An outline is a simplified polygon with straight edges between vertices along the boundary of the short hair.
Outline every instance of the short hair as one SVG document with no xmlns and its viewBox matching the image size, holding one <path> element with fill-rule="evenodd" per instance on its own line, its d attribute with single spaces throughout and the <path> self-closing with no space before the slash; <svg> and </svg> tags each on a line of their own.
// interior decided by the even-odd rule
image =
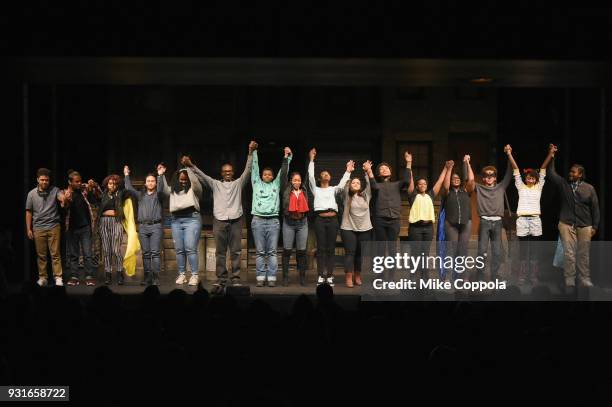
<svg viewBox="0 0 612 407">
<path fill-rule="evenodd" d="M 581 176 L 581 180 L 584 180 L 586 177 L 585 168 L 581 165 L 576 163 L 572 165 L 571 168 L 575 168 L 580 172 Z"/>
<path fill-rule="evenodd" d="M 232 167 L 233 170 L 234 166 L 232 163 L 228 162 L 227 162 L 225 164 L 224 162 L 221 166 L 221 169 L 223 169 L 223 167 L 228 166 Z"/>
<path fill-rule="evenodd" d="M 77 171 L 72 169 L 68 171 L 68 177 L 70 181 L 72 181 L 74 177 L 80 177 L 82 178 L 81 174 Z"/>
<path fill-rule="evenodd" d="M 274 170 L 270 167 L 264 167 L 261 172 L 262 176 L 264 171 L 270 171 L 274 177 Z"/>
<path fill-rule="evenodd" d="M 119 189 L 120 188 L 122 184 L 122 180 L 120 176 L 116 174 L 112 174 L 108 176 L 102 181 L 102 187 L 106 189 L 109 182 L 109 181 L 113 180 Z"/>
<path fill-rule="evenodd" d="M 375 174 L 378 175 L 380 175 L 380 169 L 383 165 L 384 166 L 388 167 L 391 172 L 392 172 L 392 167 L 389 163 L 385 162 L 381 162 L 376 166 L 376 170 Z"/>
<path fill-rule="evenodd" d="M 51 174 L 51 172 L 49 169 L 45 168 L 39 168 L 36 173 L 37 178 L 42 176 L 46 176 L 50 178 Z"/>
<path fill-rule="evenodd" d="M 523 170 L 523 173 L 525 177 L 530 176 L 536 179 L 536 182 L 539 182 L 539 178 L 540 178 L 538 171 L 532 168 L 527 168 Z"/>
<path fill-rule="evenodd" d="M 485 172 L 492 171 L 496 177 L 497 175 L 497 170 L 495 166 L 486 166 L 482 168 L 481 173 L 483 176 L 487 173 Z"/>
</svg>

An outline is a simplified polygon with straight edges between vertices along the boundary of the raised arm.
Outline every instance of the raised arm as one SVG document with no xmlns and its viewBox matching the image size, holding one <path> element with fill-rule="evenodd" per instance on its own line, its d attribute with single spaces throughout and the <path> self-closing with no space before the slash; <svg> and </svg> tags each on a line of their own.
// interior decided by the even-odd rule
<svg viewBox="0 0 612 407">
<path fill-rule="evenodd" d="M 130 175 L 130 171 L 129 166 L 125 165 L 123 170 L 124 174 L 124 180 L 125 188 L 130 191 L 136 193 L 137 193 L 136 189 L 133 186 L 131 182 Z"/>
<path fill-rule="evenodd" d="M 447 161 L 438 178 L 432 189 L 434 197 L 435 195 L 436 197 L 439 193 L 447 173 L 450 172 L 454 163 L 453 161 Z"/>
<path fill-rule="evenodd" d="M 505 152 L 508 158 L 507 167 L 505 172 L 504 177 L 500 183 L 501 187 L 505 190 L 509 185 L 512 179 L 512 175 L 513 173 L 511 163 L 509 158 L 512 150 L 509 144 L 504 147 L 504 152 Z"/>
<path fill-rule="evenodd" d="M 157 172 L 158 176 L 157 183 L 157 192 L 163 195 L 164 196 L 169 196 L 171 192 L 171 190 L 166 181 L 166 179 L 165 175 L 166 169 L 165 165 L 161 164 L 157 164 Z"/>
<path fill-rule="evenodd" d="M 544 161 L 540 167 L 541 171 L 542 169 L 544 170 L 548 167 L 550 162 L 552 161 L 557 150 L 557 147 L 551 144 L 549 146 L 548 152 Z"/>
<path fill-rule="evenodd" d="M 314 148 L 310 150 L 309 155 L 309 159 L 310 159 L 307 172 L 308 174 L 308 179 L 310 187 L 313 197 L 316 196 L 316 187 L 315 170 L 315 166 L 314 161 L 316 157 L 317 152 Z"/>
<path fill-rule="evenodd" d="M 354 169 L 354 162 L 355 161 L 351 160 L 347 162 L 346 166 L 346 170 L 339 182 L 334 188 L 335 192 L 342 190 L 349 179 L 351 174 Z"/>
<path fill-rule="evenodd" d="M 284 156 L 281 168 L 277 177 L 273 182 L 278 185 L 283 189 L 287 182 L 287 178 L 289 170 L 290 162 L 292 158 L 292 153 L 290 147 L 284 147 Z"/>
<path fill-rule="evenodd" d="M 247 159 L 244 170 L 238 180 L 243 187 L 248 181 L 250 174 L 252 170 L 253 152 L 257 149 L 258 145 L 255 141 L 250 141 L 248 148 L 248 154 Z"/>
<path fill-rule="evenodd" d="M 366 185 L 364 190 L 366 199 L 369 203 L 369 201 L 372 195 L 372 183 L 376 184 L 375 183 L 375 182 L 371 168 L 372 167 L 372 163 L 369 159 L 363 164 L 362 168 L 366 175 L 365 180 Z M 373 182 L 370 181 L 372 180 Z"/>
<path fill-rule="evenodd" d="M 466 192 L 471 193 L 475 190 L 475 177 L 471 164 L 471 156 L 469 155 L 465 155 L 464 158 L 464 175 L 466 172 L 466 168 L 467 170 Z"/>
<path fill-rule="evenodd" d="M 400 190 L 410 186 L 412 175 L 411 167 L 412 165 L 412 155 L 407 150 L 404 154 L 404 158 L 406 163 L 405 167 L 401 170 L 400 175 L 399 186 Z"/>
<path fill-rule="evenodd" d="M 443 185 L 443 192 L 448 193 L 450 190 L 450 183 L 452 172 L 452 170 L 454 166 L 454 161 L 449 161 L 452 163 L 450 169 L 451 170 L 447 170 L 444 176 Z"/>
<path fill-rule="evenodd" d="M 512 170 L 515 181 L 515 185 L 517 189 L 517 190 L 522 188 L 524 187 L 524 183 L 521 176 L 519 167 L 518 166 L 513 156 L 512 152 L 512 148 L 508 144 L 503 151 L 507 151 L 507 154 L 508 160 L 512 167 Z"/>
<path fill-rule="evenodd" d="M 262 182 L 260 176 L 258 158 L 258 153 L 255 149 L 252 153 L 251 168 L 251 172 L 250 176 L 251 178 L 251 182 L 253 186 L 257 186 L 261 184 Z"/>
<path fill-rule="evenodd" d="M 547 170 L 547 178 L 557 185 L 561 185 L 565 182 L 564 178 L 559 175 L 556 171 L 555 166 L 555 155 L 558 150 L 557 146 L 553 145 L 554 144 L 549 144 L 549 153 L 553 152 L 550 161 L 549 159 L 549 164 Z"/>
</svg>

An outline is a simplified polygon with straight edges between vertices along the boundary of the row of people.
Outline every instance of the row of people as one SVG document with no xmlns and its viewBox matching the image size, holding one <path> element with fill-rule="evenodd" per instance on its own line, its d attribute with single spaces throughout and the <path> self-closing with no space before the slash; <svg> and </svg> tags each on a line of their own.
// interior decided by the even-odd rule
<svg viewBox="0 0 612 407">
<path fill-rule="evenodd" d="M 597 196 L 592 186 L 584 182 L 584 167 L 573 165 L 567 182 L 554 171 L 554 157 L 558 147 L 551 145 L 539 172 L 528 168 L 522 177 L 509 144 L 503 149 L 508 158 L 508 168 L 502 181 L 497 183 L 497 169 L 491 165 L 482 168 L 482 183 L 476 183 L 468 154 L 463 159 L 463 180 L 455 170 L 454 161 L 447 161 L 432 189 L 425 178 L 412 179 L 412 154 L 404 152 L 405 163 L 398 181 L 392 181 L 392 167 L 384 162 L 376 166 L 376 177 L 370 160 L 362 163 L 365 179 L 353 175 L 356 162 L 348 161 L 345 172 L 337 185 L 330 185 L 331 173 L 323 169 L 315 176 L 316 148 L 309 151 L 308 182 L 303 184 L 300 172 L 288 174 L 293 155 L 290 147 L 285 147 L 282 166 L 276 178 L 272 168 L 263 168 L 260 173 L 256 141 L 249 144 L 245 169 L 236 180 L 232 164 L 224 164 L 221 169 L 221 180 L 212 178 L 199 169 L 189 156 L 181 156 L 179 168 L 168 183 L 165 176 L 166 166 L 159 163 L 156 173 L 147 174 L 143 191 L 136 191 L 131 183 L 129 167 L 125 165 L 123 183 L 119 175 L 109 175 L 100 186 L 93 180 L 83 183 L 79 173 L 71 170 L 67 189 L 50 188 L 50 172 L 41 168 L 37 174 L 38 186 L 28 194 L 26 205 L 26 223 L 28 236 L 36 242 L 40 284 L 46 284 L 47 246 L 50 251 L 56 284 L 61 284 L 60 234 L 58 206 L 66 211 L 65 227 L 69 258 L 70 285 L 78 284 L 78 257 L 83 254 L 87 285 L 95 285 L 95 274 L 92 262 L 92 230 L 99 230 L 102 245 L 106 283 L 110 285 L 114 266 L 119 284 L 123 283 L 124 258 L 121 252 L 122 235 L 126 227 L 125 202 L 133 198 L 138 201 L 138 235 L 143 258 L 144 284 L 159 284 L 163 200 L 168 198 L 178 272 L 176 284 L 198 285 L 198 243 L 202 226 L 200 201 L 205 190 L 213 193 L 213 230 L 216 246 L 216 288 L 221 289 L 228 284 L 239 285 L 242 223 L 243 219 L 242 190 L 249 181 L 252 186 L 252 231 L 256 248 L 256 277 L 258 286 L 275 286 L 278 268 L 276 251 L 280 232 L 283 236 L 282 274 L 283 285 L 287 285 L 290 256 L 295 245 L 300 284 L 304 285 L 307 265 L 306 248 L 308 232 L 308 214 L 313 213 L 317 248 L 318 283 L 334 284 L 334 265 L 336 240 L 339 229 L 345 251 L 344 265 L 346 286 L 361 285 L 360 258 L 361 243 L 373 240 L 389 243 L 388 250 L 395 250 L 393 245 L 400 233 L 401 191 L 406 190 L 410 196 L 409 239 L 417 253 L 429 253 L 433 239 L 433 226 L 436 221 L 433 202 L 438 194 L 443 194 L 445 240 L 452 242 L 452 256 L 465 255 L 471 231 L 471 193 L 476 192 L 480 224 L 478 254 L 483 255 L 491 244 L 490 266 L 493 279 L 497 276 L 501 260 L 501 236 L 505 192 L 513 176 L 519 193 L 517 235 L 521 241 L 538 240 L 542 234 L 540 214 L 540 198 L 548 168 L 548 176 L 561 189 L 562 201 L 559 229 L 566 253 L 565 272 L 566 286 L 573 286 L 578 268 L 581 283 L 589 287 L 588 252 L 575 242 L 589 240 L 596 230 L 599 219 Z M 522 249 L 519 282 L 524 283 L 530 271 L 531 282 L 537 282 L 538 267 L 536 258 Z M 96 229 L 92 208 L 96 204 L 100 215 Z M 231 270 L 226 268 L 226 253 L 230 249 Z M 188 280 L 186 275 L 188 263 L 192 271 Z"/>
</svg>

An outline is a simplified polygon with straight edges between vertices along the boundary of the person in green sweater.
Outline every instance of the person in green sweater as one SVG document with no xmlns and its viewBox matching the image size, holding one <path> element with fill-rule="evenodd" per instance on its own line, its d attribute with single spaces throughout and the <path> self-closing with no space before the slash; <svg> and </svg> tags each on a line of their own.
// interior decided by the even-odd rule
<svg viewBox="0 0 612 407">
<path fill-rule="evenodd" d="M 252 218 L 251 226 L 256 248 L 256 271 L 257 287 L 262 287 L 266 281 L 269 287 L 274 287 L 276 283 L 276 276 L 278 268 L 277 255 L 277 248 L 280 229 L 279 213 L 280 205 L 280 189 L 281 179 L 287 176 L 292 153 L 289 147 L 285 147 L 283 164 L 277 177 L 275 179 L 273 168 L 264 167 L 260 175 L 257 149 L 253 153 L 251 180 L 253 190 L 252 203 Z"/>
</svg>

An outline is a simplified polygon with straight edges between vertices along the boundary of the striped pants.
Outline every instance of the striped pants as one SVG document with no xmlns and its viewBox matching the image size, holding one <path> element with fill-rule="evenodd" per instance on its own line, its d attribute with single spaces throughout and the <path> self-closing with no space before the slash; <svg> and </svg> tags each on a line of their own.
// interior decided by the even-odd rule
<svg viewBox="0 0 612 407">
<path fill-rule="evenodd" d="M 113 264 L 116 271 L 121 271 L 123 268 L 123 255 L 121 252 L 121 247 L 124 229 L 120 221 L 115 217 L 102 216 L 99 220 L 99 231 L 103 254 L 105 272 L 112 272 Z"/>
</svg>

